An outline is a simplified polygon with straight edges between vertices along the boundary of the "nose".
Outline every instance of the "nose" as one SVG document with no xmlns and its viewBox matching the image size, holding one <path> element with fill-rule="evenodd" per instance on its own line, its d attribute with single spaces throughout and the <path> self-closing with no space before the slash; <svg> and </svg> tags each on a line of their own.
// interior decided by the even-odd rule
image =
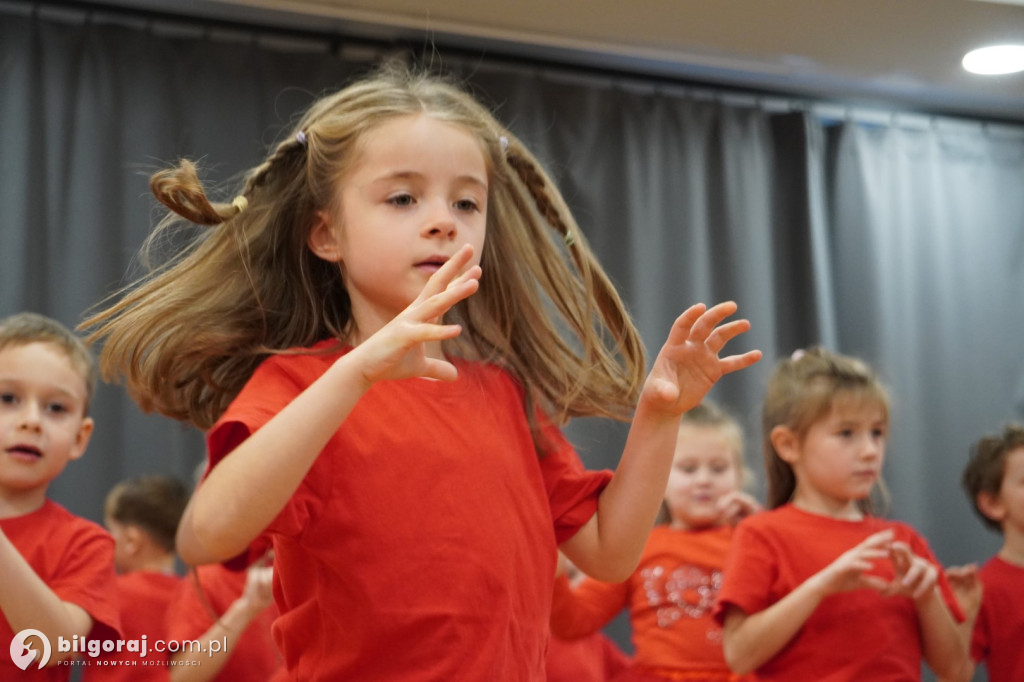
<svg viewBox="0 0 1024 682">
<path fill-rule="evenodd" d="M 430 203 L 423 230 L 424 236 L 439 237 L 450 240 L 455 238 L 459 230 L 451 207 L 446 200 L 437 200 Z"/>
<path fill-rule="evenodd" d="M 879 438 L 868 436 L 865 440 L 862 450 L 862 457 L 872 461 L 880 459 L 884 451 L 884 442 Z"/>
<path fill-rule="evenodd" d="M 38 431 L 41 427 L 41 410 L 35 401 L 25 401 L 20 409 L 19 420 L 19 427 L 23 429 Z"/>
</svg>

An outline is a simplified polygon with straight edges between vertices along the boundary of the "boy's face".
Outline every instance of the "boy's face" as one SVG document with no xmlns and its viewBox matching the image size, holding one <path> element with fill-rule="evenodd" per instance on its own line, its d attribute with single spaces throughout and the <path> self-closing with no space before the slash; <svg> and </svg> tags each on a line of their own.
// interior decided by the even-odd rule
<svg viewBox="0 0 1024 682">
<path fill-rule="evenodd" d="M 1018 535 L 1024 535 L 1024 448 L 1017 448 L 1009 453 L 1006 460 L 1003 478 L 998 497 L 988 500 L 988 508 L 983 510 L 994 520 L 1002 524 L 1005 533 L 1009 530 L 1016 530 Z"/>
<path fill-rule="evenodd" d="M 77 459 L 84 453 L 93 428 L 93 421 L 86 416 L 86 382 L 68 357 L 57 347 L 48 343 L 35 342 L 0 348 L 0 493 L 9 499 L 30 497 L 41 503 L 49 482 L 62 472 L 69 461 Z"/>
</svg>

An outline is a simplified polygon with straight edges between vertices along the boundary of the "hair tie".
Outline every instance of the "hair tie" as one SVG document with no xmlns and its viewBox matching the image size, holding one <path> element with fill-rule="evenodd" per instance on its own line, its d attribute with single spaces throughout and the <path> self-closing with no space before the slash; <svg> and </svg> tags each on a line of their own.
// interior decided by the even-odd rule
<svg viewBox="0 0 1024 682">
<path fill-rule="evenodd" d="M 792 354 L 790 359 L 795 362 L 799 360 L 806 355 L 806 351 L 803 349 L 796 349 Z"/>
<path fill-rule="evenodd" d="M 307 137 L 304 131 L 300 131 L 295 135 L 295 139 L 300 146 L 307 147 Z"/>
<path fill-rule="evenodd" d="M 248 202 L 247 198 L 243 195 L 238 195 L 231 201 L 231 205 L 236 208 L 237 213 L 243 212 L 248 206 Z"/>
<path fill-rule="evenodd" d="M 502 152 L 504 153 L 508 151 L 509 144 L 509 140 L 507 136 L 503 135 L 499 137 L 499 142 Z"/>
<path fill-rule="evenodd" d="M 563 237 L 563 241 L 567 247 L 571 247 L 575 242 L 575 237 L 573 231 L 566 231 Z"/>
</svg>

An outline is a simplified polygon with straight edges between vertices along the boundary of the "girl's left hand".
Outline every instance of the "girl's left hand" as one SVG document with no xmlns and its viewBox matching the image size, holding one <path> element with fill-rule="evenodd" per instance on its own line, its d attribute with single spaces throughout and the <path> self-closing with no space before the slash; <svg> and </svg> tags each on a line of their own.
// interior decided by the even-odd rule
<svg viewBox="0 0 1024 682">
<path fill-rule="evenodd" d="M 723 525 L 734 525 L 744 518 L 761 510 L 762 506 L 754 497 L 741 491 L 735 491 L 725 495 L 718 500 L 717 505 L 721 515 Z"/>
<path fill-rule="evenodd" d="M 938 582 L 938 568 L 929 561 L 916 555 L 905 542 L 895 541 L 890 548 L 890 557 L 895 573 L 895 577 L 888 587 L 883 591 L 883 595 L 888 596 L 902 595 L 917 600 L 928 595 Z"/>
<path fill-rule="evenodd" d="M 723 302 L 709 309 L 703 303 L 692 306 L 676 319 L 644 385 L 640 399 L 653 409 L 673 415 L 679 415 L 699 404 L 708 391 L 721 376 L 750 366 L 761 358 L 761 351 L 755 350 L 722 358 L 717 357 L 728 341 L 751 328 L 748 320 L 737 320 L 723 324 L 723 320 L 737 311 L 735 302 Z"/>
</svg>

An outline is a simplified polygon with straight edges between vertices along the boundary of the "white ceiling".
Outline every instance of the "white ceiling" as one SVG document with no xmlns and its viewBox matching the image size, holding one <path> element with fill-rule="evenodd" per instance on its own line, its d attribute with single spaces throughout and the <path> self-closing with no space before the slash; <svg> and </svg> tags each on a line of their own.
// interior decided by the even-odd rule
<svg viewBox="0 0 1024 682">
<path fill-rule="evenodd" d="M 1024 43 L 1024 0 L 476 0 L 109 0 L 108 4 L 123 5 L 384 39 L 444 44 L 501 54 L 524 54 L 538 58 L 820 97 L 867 106 L 895 107 L 1024 121 L 1024 73 L 992 77 L 971 76 L 959 66 L 963 53 L 977 46 L 1006 42 Z"/>
</svg>

